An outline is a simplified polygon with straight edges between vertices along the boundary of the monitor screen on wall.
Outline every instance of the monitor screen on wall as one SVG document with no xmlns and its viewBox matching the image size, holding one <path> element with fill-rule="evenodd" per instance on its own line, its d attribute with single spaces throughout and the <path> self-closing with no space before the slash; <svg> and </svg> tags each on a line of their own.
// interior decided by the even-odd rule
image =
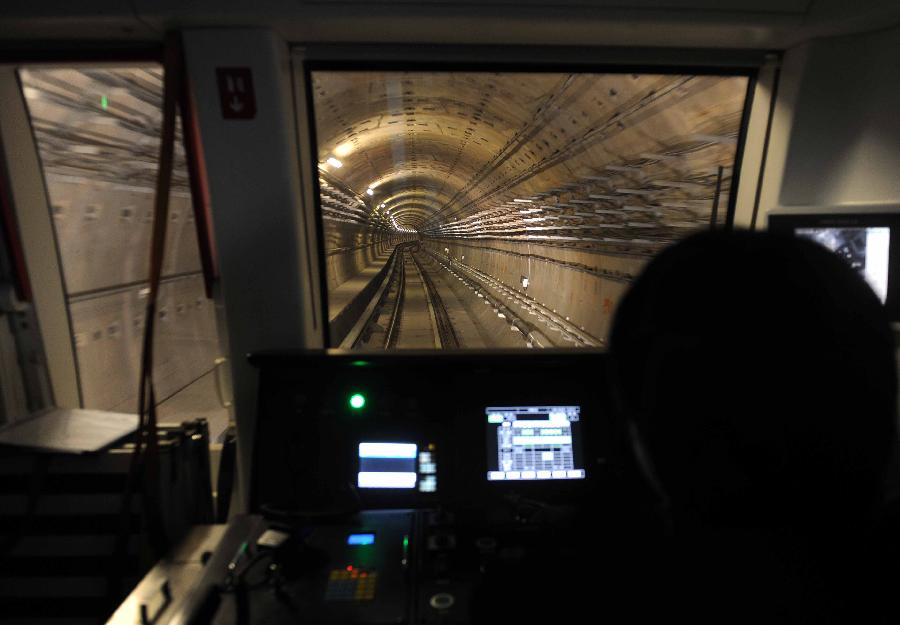
<svg viewBox="0 0 900 625">
<path fill-rule="evenodd" d="M 778 212 L 769 214 L 769 231 L 789 233 L 815 242 L 825 247 L 843 259 L 863 278 L 886 308 L 893 322 L 900 322 L 900 272 L 897 267 L 900 260 L 900 214 L 882 213 L 800 213 Z"/>
</svg>

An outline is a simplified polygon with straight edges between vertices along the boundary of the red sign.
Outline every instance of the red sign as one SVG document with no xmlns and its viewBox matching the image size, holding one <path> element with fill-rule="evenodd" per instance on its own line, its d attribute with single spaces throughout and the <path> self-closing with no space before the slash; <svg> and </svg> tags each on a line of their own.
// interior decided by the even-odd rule
<svg viewBox="0 0 900 625">
<path fill-rule="evenodd" d="M 216 73 L 222 111 L 223 119 L 253 119 L 256 114 L 256 105 L 251 72 L 250 68 L 217 68 Z"/>
</svg>

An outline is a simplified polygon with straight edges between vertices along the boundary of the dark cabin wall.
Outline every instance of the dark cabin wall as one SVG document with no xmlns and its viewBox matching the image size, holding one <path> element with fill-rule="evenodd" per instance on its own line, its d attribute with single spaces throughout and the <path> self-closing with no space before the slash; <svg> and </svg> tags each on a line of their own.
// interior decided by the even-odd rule
<svg viewBox="0 0 900 625">
<path fill-rule="evenodd" d="M 900 203 L 900 78 L 900 27 L 862 35 L 821 39 L 788 51 L 785 56 L 764 190 L 763 211 L 776 207 Z"/>
</svg>

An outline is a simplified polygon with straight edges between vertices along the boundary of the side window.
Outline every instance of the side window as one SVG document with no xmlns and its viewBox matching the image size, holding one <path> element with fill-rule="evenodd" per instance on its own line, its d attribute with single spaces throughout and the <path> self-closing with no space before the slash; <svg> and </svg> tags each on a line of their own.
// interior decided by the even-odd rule
<svg viewBox="0 0 900 625">
<path fill-rule="evenodd" d="M 162 68 L 156 64 L 144 66 L 52 69 L 30 68 L 20 70 L 20 79 L 30 115 L 48 195 L 74 343 L 83 407 L 125 412 L 136 412 L 143 319 L 149 269 L 149 250 L 162 113 Z M 157 327 L 155 377 L 161 418 L 168 419 L 207 417 L 213 441 L 227 425 L 228 413 L 218 377 L 224 351 L 220 343 L 215 305 L 205 294 L 180 126 L 177 131 L 176 153 Z"/>
</svg>

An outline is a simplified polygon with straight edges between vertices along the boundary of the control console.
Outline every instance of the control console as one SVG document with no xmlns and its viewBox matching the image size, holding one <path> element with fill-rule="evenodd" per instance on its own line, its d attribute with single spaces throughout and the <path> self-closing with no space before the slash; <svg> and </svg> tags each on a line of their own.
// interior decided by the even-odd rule
<svg viewBox="0 0 900 625">
<path fill-rule="evenodd" d="M 397 354 L 362 356 L 330 352 L 260 354 L 251 358 L 261 371 L 259 408 L 251 486 L 252 517 L 218 549 L 206 572 L 205 601 L 195 602 L 193 622 L 238 623 L 475 623 L 510 619 L 528 606 L 530 588 L 557 589 L 567 562 L 578 561 L 586 551 L 585 537 L 598 532 L 595 504 L 611 478 L 609 467 L 615 448 L 604 387 L 605 360 L 602 353 Z M 234 560 L 243 544 L 248 553 Z"/>
</svg>

